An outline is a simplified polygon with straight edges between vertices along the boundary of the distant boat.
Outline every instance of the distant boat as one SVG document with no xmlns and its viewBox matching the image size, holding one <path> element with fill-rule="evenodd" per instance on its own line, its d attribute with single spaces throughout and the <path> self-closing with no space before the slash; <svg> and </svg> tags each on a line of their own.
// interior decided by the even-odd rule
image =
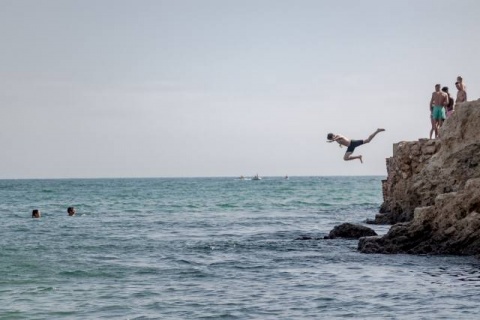
<svg viewBox="0 0 480 320">
<path fill-rule="evenodd" d="M 256 175 L 251 179 L 254 180 L 261 180 L 261 179 L 258 174 Z"/>
</svg>

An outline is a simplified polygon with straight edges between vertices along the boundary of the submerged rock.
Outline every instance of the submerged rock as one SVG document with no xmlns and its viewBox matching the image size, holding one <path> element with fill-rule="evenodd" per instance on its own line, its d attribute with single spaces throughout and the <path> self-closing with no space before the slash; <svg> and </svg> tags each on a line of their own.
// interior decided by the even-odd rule
<svg viewBox="0 0 480 320">
<path fill-rule="evenodd" d="M 336 226 L 330 231 L 329 235 L 324 237 L 324 239 L 346 238 L 353 239 L 358 239 L 362 237 L 377 236 L 376 232 L 372 229 L 363 225 L 347 223 L 343 223 L 343 224 Z"/>
<path fill-rule="evenodd" d="M 431 140 L 423 139 L 413 142 L 402 142 L 394 145 L 393 157 L 387 159 L 388 179 L 383 181 L 384 202 L 381 207 L 381 213 L 377 214 L 373 223 L 396 223 L 385 236 L 360 239 L 358 248 L 362 252 L 369 253 L 460 254 L 473 255 L 480 254 L 480 100 L 460 104 L 451 117 L 446 120 L 440 131 L 441 139 Z"/>
<path fill-rule="evenodd" d="M 303 235 L 293 240 L 319 240 L 323 238 L 314 237 L 305 235 L 304 235 Z"/>
</svg>

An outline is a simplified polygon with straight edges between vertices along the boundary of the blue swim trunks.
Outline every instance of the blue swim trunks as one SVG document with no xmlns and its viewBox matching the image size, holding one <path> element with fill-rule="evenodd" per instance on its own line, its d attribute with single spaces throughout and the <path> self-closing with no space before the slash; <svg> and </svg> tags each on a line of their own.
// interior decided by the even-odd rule
<svg viewBox="0 0 480 320">
<path fill-rule="evenodd" d="M 432 116 L 434 120 L 444 120 L 446 119 L 445 108 L 442 106 L 434 106 L 433 109 Z"/>
</svg>

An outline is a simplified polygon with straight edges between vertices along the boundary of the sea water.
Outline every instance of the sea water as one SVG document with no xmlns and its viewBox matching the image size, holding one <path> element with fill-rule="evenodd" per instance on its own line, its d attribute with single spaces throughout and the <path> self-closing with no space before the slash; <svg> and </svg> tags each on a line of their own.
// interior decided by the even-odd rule
<svg viewBox="0 0 480 320">
<path fill-rule="evenodd" d="M 259 181 L 230 178 L 147 179 L 0 180 L 0 319 L 328 319 L 343 318 L 368 319 L 477 319 L 480 311 L 480 263 L 475 257 L 360 254 L 357 250 L 357 240 L 294 240 L 300 236 L 323 237 L 336 225 L 346 222 L 360 223 L 376 214 L 382 201 L 380 177 L 267 177 Z M 67 206 L 76 206 L 77 216 L 67 217 Z M 389 226 L 371 226 L 380 234 L 387 233 Z M 31 219 L 32 209 L 40 209 L 41 219 Z"/>
</svg>

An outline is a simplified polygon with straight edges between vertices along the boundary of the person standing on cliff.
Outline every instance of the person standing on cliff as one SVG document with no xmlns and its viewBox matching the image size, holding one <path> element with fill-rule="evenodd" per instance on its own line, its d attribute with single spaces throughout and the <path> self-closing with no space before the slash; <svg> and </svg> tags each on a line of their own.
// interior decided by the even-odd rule
<svg viewBox="0 0 480 320">
<path fill-rule="evenodd" d="M 441 90 L 447 94 L 448 96 L 449 101 L 447 106 L 446 109 L 446 116 L 447 118 L 451 116 L 454 111 L 454 100 L 451 96 L 448 90 L 450 89 L 447 87 L 443 87 Z"/>
<path fill-rule="evenodd" d="M 467 101 L 467 96 L 465 84 L 464 85 L 463 80 L 461 76 L 459 76 L 457 77 L 457 81 L 455 84 L 458 91 L 457 94 L 456 104 L 462 103 Z"/>
<path fill-rule="evenodd" d="M 327 142 L 331 143 L 336 141 L 340 147 L 344 146 L 348 147 L 344 156 L 344 160 L 347 161 L 358 159 L 363 163 L 362 155 L 356 156 L 351 156 L 355 148 L 363 144 L 369 143 L 379 132 L 385 131 L 385 129 L 379 128 L 366 139 L 364 140 L 352 140 L 342 135 L 336 135 L 332 133 L 327 133 Z"/>
<path fill-rule="evenodd" d="M 433 118 L 433 106 L 431 106 L 430 111 L 431 128 L 429 136 L 429 139 L 432 139 L 432 136 L 435 131 L 436 124 L 434 119 Z"/>
<path fill-rule="evenodd" d="M 435 84 L 435 92 L 433 92 L 429 105 L 429 109 L 432 111 L 432 115 L 435 122 L 435 127 L 434 125 L 435 133 L 435 138 L 439 137 L 439 133 L 438 131 L 446 117 L 445 114 L 445 108 L 448 104 L 449 100 L 448 95 L 440 90 L 441 86 L 440 84 Z"/>
</svg>

